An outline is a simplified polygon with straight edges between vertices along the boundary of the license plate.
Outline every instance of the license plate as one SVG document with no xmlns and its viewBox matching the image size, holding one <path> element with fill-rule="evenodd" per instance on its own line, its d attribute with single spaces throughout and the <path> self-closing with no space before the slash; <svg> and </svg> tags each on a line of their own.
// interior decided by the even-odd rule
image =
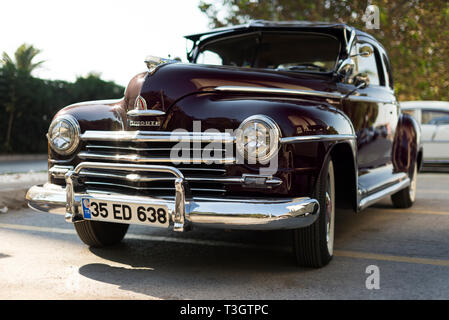
<svg viewBox="0 0 449 320">
<path fill-rule="evenodd" d="M 82 198 L 81 200 L 84 220 L 94 220 L 130 224 L 137 224 L 160 227 L 168 227 L 170 218 L 167 206 L 151 204 L 151 205 L 131 203 L 124 203 L 107 201 L 91 198 Z"/>
</svg>

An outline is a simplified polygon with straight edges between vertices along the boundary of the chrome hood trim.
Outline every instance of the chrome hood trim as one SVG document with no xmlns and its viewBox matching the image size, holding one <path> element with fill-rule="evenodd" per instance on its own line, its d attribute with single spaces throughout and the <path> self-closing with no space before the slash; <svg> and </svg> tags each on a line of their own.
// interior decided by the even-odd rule
<svg viewBox="0 0 449 320">
<path fill-rule="evenodd" d="M 279 88 L 256 87 L 244 86 L 220 86 L 215 88 L 216 91 L 229 92 L 249 92 L 260 93 L 275 94 L 298 95 L 307 95 L 316 96 L 324 98 L 342 99 L 345 96 L 338 92 L 330 92 L 310 90 L 289 89 Z"/>
</svg>

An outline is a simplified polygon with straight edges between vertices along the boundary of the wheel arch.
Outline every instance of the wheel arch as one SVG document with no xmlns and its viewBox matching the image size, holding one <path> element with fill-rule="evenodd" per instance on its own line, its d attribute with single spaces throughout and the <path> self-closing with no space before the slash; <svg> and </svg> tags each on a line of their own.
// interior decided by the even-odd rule
<svg viewBox="0 0 449 320">
<path fill-rule="evenodd" d="M 393 144 L 392 160 L 395 172 L 406 172 L 410 177 L 413 173 L 415 162 L 418 161 L 418 167 L 419 169 L 422 163 L 423 150 L 421 144 L 421 130 L 419 125 L 413 117 L 407 114 L 401 114 L 396 131 L 395 138 Z"/>
<path fill-rule="evenodd" d="M 358 202 L 358 198 L 357 177 L 358 179 L 357 168 L 356 155 L 355 142 L 346 141 L 333 144 L 329 149 L 326 158 L 331 158 L 334 166 L 334 170 L 336 190 L 336 207 L 340 209 L 351 209 L 357 212 Z M 324 168 L 322 167 L 320 171 L 320 175 Z M 327 161 L 322 162 L 326 163 Z"/>
</svg>

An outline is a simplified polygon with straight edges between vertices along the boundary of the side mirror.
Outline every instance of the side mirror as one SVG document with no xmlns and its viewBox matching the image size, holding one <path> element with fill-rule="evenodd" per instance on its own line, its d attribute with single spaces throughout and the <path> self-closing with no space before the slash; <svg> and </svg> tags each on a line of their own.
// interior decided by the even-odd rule
<svg viewBox="0 0 449 320">
<path fill-rule="evenodd" d="M 180 62 L 181 61 L 177 60 L 167 59 L 155 56 L 147 56 L 144 62 L 145 62 L 149 72 L 151 73 L 155 71 L 157 67 L 164 64 Z"/>
<path fill-rule="evenodd" d="M 365 46 L 361 46 L 358 53 L 354 55 L 351 55 L 351 57 L 359 56 L 364 57 L 370 57 L 373 53 L 374 52 L 372 47 L 368 45 L 363 45 Z"/>
</svg>

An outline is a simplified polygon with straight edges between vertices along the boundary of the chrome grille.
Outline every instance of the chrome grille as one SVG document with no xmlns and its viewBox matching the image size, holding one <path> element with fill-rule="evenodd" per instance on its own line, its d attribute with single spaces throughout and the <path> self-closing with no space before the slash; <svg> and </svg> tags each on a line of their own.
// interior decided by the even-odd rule
<svg viewBox="0 0 449 320">
<path fill-rule="evenodd" d="M 77 155 L 83 161 L 96 161 L 118 163 L 135 163 L 172 166 L 180 170 L 186 179 L 194 196 L 225 195 L 227 185 L 231 184 L 242 183 L 241 177 L 232 177 L 226 176 L 226 164 L 235 163 L 235 158 L 226 156 L 226 151 L 233 151 L 234 145 L 234 138 L 228 134 L 215 133 L 211 134 L 199 133 L 144 132 L 140 131 L 132 132 L 87 131 L 80 137 L 85 143 L 84 148 Z M 91 169 L 83 169 L 80 173 L 80 179 L 89 190 L 135 194 L 150 194 L 156 196 L 174 195 L 174 175 L 155 172 L 149 172 Z M 171 149 L 180 142 L 190 142 L 190 148 L 186 150 L 180 159 L 182 163 L 173 163 L 170 157 Z M 213 142 L 213 157 L 202 157 L 204 149 Z"/>
</svg>

